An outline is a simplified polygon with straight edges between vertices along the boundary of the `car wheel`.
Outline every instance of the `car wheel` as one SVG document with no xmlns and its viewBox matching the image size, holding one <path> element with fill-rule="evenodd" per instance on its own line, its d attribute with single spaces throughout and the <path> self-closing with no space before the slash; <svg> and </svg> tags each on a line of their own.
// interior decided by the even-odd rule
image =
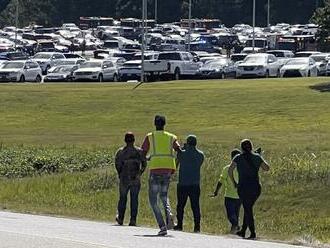
<svg viewBox="0 0 330 248">
<path fill-rule="evenodd" d="M 278 70 L 277 73 L 277 78 L 280 78 L 281 76 L 280 70 Z"/>
<path fill-rule="evenodd" d="M 37 75 L 35 82 L 39 83 L 43 80 L 42 79 L 40 75 Z"/>
<path fill-rule="evenodd" d="M 225 78 L 225 73 L 223 71 L 221 74 L 221 79 L 225 79 L 226 77 Z"/>
<path fill-rule="evenodd" d="M 178 68 L 176 68 L 174 74 L 174 80 L 180 80 L 180 69 Z"/>
<path fill-rule="evenodd" d="M 118 82 L 119 81 L 118 76 L 117 74 L 114 74 L 113 78 L 113 82 Z"/>
<path fill-rule="evenodd" d="M 24 75 L 20 75 L 22 76 L 20 77 L 19 82 L 25 82 L 25 76 Z"/>
<path fill-rule="evenodd" d="M 49 64 L 46 68 L 45 73 L 47 75 L 50 68 Z"/>
<path fill-rule="evenodd" d="M 103 82 L 104 80 L 103 75 L 101 73 L 98 77 L 98 82 Z"/>
<path fill-rule="evenodd" d="M 270 76 L 270 74 L 268 70 L 267 69 L 265 76 L 265 78 L 269 78 Z"/>
</svg>

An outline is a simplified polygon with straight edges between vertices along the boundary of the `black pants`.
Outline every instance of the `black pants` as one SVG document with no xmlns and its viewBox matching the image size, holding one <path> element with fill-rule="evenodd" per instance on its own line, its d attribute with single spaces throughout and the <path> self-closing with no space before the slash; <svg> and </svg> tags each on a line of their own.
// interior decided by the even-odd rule
<svg viewBox="0 0 330 248">
<path fill-rule="evenodd" d="M 253 207 L 255 203 L 259 197 L 261 193 L 261 187 L 259 183 L 251 183 L 247 184 L 239 185 L 238 189 L 238 193 L 242 203 L 244 210 L 244 216 L 242 230 L 244 233 L 248 227 L 250 231 L 250 232 L 254 234 L 255 234 L 255 225 L 254 220 Z"/>
<path fill-rule="evenodd" d="M 120 181 L 119 190 L 119 194 L 118 211 L 118 215 L 119 219 L 124 220 L 125 213 L 126 209 L 127 199 L 128 192 L 130 192 L 130 201 L 131 217 L 130 215 L 131 220 L 136 221 L 138 210 L 138 200 L 140 189 L 140 184 L 132 184 L 121 182 Z"/>
<path fill-rule="evenodd" d="M 239 215 L 241 204 L 241 200 L 227 197 L 225 197 L 225 204 L 227 215 L 227 217 L 232 226 L 236 226 L 236 228 L 239 224 Z"/>
<path fill-rule="evenodd" d="M 185 206 L 189 197 L 193 214 L 195 226 L 199 226 L 200 224 L 200 220 L 201 216 L 200 211 L 200 205 L 199 201 L 200 195 L 200 187 L 199 185 L 195 185 L 185 186 L 177 185 L 177 215 L 178 225 L 181 226 L 183 225 L 184 211 Z"/>
</svg>

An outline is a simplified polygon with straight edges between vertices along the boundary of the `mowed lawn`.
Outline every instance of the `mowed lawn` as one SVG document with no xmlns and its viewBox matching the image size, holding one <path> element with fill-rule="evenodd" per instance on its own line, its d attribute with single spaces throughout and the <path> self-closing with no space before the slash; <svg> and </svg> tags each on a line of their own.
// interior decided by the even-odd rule
<svg viewBox="0 0 330 248">
<path fill-rule="evenodd" d="M 326 78 L 314 78 L 310 79 L 287 79 L 216 81 L 203 81 L 150 84 L 146 84 L 133 91 L 131 84 L 84 84 L 0 85 L 0 140 L 5 144 L 50 144 L 107 145 L 119 145 L 125 131 L 130 130 L 136 133 L 140 142 L 145 133 L 153 129 L 153 118 L 156 113 L 166 114 L 168 121 L 167 128 L 178 135 L 181 140 L 189 133 L 196 133 L 203 144 L 209 144 L 214 142 L 228 146 L 232 146 L 244 137 L 249 137 L 266 146 L 281 148 L 285 145 L 304 147 L 315 146 L 323 146 L 329 139 L 329 94 L 312 91 L 307 86 L 320 82 L 328 81 Z"/>
<path fill-rule="evenodd" d="M 257 146 L 263 147 L 265 158 L 271 162 L 272 173 L 262 175 L 263 193 L 256 210 L 258 231 L 262 237 L 297 241 L 301 240 L 330 242 L 330 141 L 330 93 L 322 93 L 310 89 L 309 86 L 330 81 L 330 78 L 309 78 L 307 79 L 279 79 L 200 81 L 187 81 L 147 84 L 133 91 L 134 84 L 11 84 L 0 85 L 0 141 L 4 147 L 70 147 L 77 150 L 107 148 L 111 154 L 122 144 L 123 136 L 126 131 L 133 131 L 137 137 L 137 143 L 140 144 L 145 134 L 153 129 L 153 116 L 159 113 L 167 116 L 167 129 L 177 134 L 182 144 L 187 135 L 193 133 L 198 136 L 201 149 L 205 151 L 207 159 L 202 170 L 202 201 L 203 217 L 202 230 L 209 233 L 222 234 L 227 233 L 228 225 L 224 214 L 222 198 L 211 199 L 208 195 L 213 192 L 213 188 L 220 174 L 222 167 L 229 163 L 229 154 L 232 148 L 237 147 L 241 138 L 251 138 Z M 106 169 L 94 169 L 84 173 L 64 174 L 18 179 L 0 179 L 0 206 L 12 210 L 63 215 L 111 221 L 114 219 L 117 195 L 115 171 L 113 167 Z M 146 179 L 145 174 L 141 200 L 139 224 L 156 226 L 147 200 Z M 187 211 L 187 232 L 192 229 L 191 212 Z M 175 181 L 171 189 L 171 200 L 175 210 Z"/>
</svg>

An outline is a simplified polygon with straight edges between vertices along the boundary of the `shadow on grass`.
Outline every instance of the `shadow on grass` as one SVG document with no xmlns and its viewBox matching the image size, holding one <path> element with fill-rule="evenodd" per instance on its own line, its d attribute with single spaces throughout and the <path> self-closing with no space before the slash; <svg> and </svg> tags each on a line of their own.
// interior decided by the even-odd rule
<svg viewBox="0 0 330 248">
<path fill-rule="evenodd" d="M 313 85 L 309 87 L 310 89 L 318 91 L 323 93 L 324 92 L 330 92 L 330 83 L 323 83 L 319 84 Z"/>
</svg>

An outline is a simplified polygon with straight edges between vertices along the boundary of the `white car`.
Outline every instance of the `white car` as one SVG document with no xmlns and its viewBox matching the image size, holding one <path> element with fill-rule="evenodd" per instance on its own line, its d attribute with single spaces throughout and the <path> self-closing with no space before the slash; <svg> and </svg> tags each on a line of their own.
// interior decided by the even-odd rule
<svg viewBox="0 0 330 248">
<path fill-rule="evenodd" d="M 271 54 L 261 53 L 257 54 L 251 54 L 249 55 L 237 66 L 236 75 L 237 78 L 244 77 L 279 77 L 280 75 L 280 64 L 275 56 Z"/>
<path fill-rule="evenodd" d="M 317 66 L 318 72 L 318 76 L 326 76 L 327 72 L 327 68 L 328 60 L 330 54 L 326 53 L 321 53 L 319 54 L 311 55 L 310 57 L 314 60 Z"/>
<path fill-rule="evenodd" d="M 112 81 L 117 82 L 118 80 L 118 75 L 117 68 L 112 61 L 102 60 L 90 60 L 81 65 L 79 69 L 75 71 L 73 77 L 75 81 L 96 81 L 100 82 L 107 81 Z"/>
<path fill-rule="evenodd" d="M 294 57 L 298 58 L 299 57 L 309 57 L 313 55 L 321 54 L 321 52 L 313 51 L 304 51 L 300 52 L 297 52 Z"/>
<path fill-rule="evenodd" d="M 281 77 L 309 77 L 313 76 L 313 77 L 317 76 L 317 70 L 318 72 L 317 66 L 315 62 L 312 58 L 301 57 L 299 58 L 293 58 L 288 61 L 281 69 L 280 71 L 281 75 Z"/>
<path fill-rule="evenodd" d="M 53 67 L 48 70 L 49 73 L 53 72 L 54 68 L 59 66 L 72 65 L 72 66 L 75 65 L 81 66 L 80 65 L 86 62 L 86 60 L 84 59 L 62 59 L 64 60 L 59 60 L 55 61 Z"/>
<path fill-rule="evenodd" d="M 55 64 L 58 60 L 62 60 L 67 58 L 61 53 L 51 52 L 39 52 L 33 56 L 32 60 L 38 63 L 40 66 L 42 70 L 43 74 L 47 74 L 48 70 L 55 65 Z"/>
<path fill-rule="evenodd" d="M 18 61 L 9 61 L 2 64 L 0 71 L 0 82 L 23 82 L 28 81 L 41 82 L 42 78 L 42 72 L 40 67 L 37 62 L 31 61 L 22 61 L 16 60 Z"/>
</svg>

